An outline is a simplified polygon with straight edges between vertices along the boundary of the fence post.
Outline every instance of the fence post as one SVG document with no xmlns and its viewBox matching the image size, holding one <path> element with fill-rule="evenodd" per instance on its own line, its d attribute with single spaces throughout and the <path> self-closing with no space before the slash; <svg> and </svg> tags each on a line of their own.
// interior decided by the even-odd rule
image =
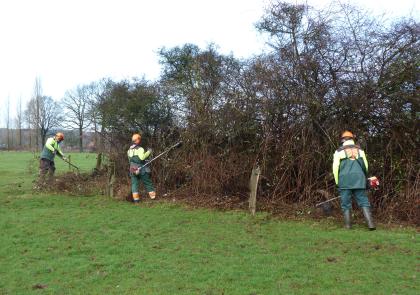
<svg viewBox="0 0 420 295">
<path fill-rule="evenodd" d="M 101 169 L 102 163 L 102 153 L 100 152 L 99 154 L 98 152 L 96 166 L 96 170 L 100 171 L 99 170 Z"/>
<path fill-rule="evenodd" d="M 256 209 L 256 202 L 257 194 L 258 184 L 260 173 L 261 172 L 259 166 L 252 168 L 252 171 L 249 185 L 250 189 L 249 206 L 250 211 L 253 216 L 255 215 Z"/>
</svg>

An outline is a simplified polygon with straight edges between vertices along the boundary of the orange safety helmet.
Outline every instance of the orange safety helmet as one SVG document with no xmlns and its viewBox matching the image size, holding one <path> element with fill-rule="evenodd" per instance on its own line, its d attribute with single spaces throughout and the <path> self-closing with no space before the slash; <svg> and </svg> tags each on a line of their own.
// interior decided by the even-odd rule
<svg viewBox="0 0 420 295">
<path fill-rule="evenodd" d="M 63 141 L 64 139 L 64 134 L 60 132 L 57 132 L 55 136 L 55 138 L 59 141 Z"/>
<path fill-rule="evenodd" d="M 132 135 L 132 142 L 138 144 L 141 142 L 141 135 L 137 133 L 136 133 Z"/>
<path fill-rule="evenodd" d="M 350 131 L 347 130 L 345 131 L 341 134 L 341 139 L 348 138 L 354 139 L 355 138 L 354 134 Z"/>
</svg>

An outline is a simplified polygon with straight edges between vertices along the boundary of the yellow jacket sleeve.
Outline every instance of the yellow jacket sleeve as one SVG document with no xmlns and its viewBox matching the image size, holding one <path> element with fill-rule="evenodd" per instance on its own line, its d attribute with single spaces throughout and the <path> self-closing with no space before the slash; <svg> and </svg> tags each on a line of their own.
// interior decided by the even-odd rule
<svg viewBox="0 0 420 295">
<path fill-rule="evenodd" d="M 333 163 L 333 173 L 336 185 L 338 185 L 339 177 L 339 170 L 341 157 L 340 156 L 340 152 L 336 151 L 334 154 Z"/>
<path fill-rule="evenodd" d="M 137 149 L 130 148 L 127 153 L 127 154 L 129 158 L 136 156 L 138 156 L 141 161 L 142 159 L 142 161 L 146 159 L 150 156 L 151 152 L 150 151 L 146 151 L 146 153 L 142 147 L 141 147 Z"/>
<path fill-rule="evenodd" d="M 150 155 L 151 154 L 150 151 L 146 151 L 146 153 L 143 148 L 139 148 L 138 151 L 138 155 L 140 159 L 140 160 L 144 161 L 143 160 L 147 159 Z"/>
<path fill-rule="evenodd" d="M 53 138 L 48 138 L 45 144 L 45 147 L 52 152 L 53 152 L 57 149 L 54 148 L 54 144 L 55 142 Z"/>
</svg>

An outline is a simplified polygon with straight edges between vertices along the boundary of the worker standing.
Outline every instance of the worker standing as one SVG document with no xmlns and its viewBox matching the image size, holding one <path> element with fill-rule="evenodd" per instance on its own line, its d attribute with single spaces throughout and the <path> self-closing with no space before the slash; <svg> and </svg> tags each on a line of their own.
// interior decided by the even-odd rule
<svg viewBox="0 0 420 295">
<path fill-rule="evenodd" d="M 45 178 L 48 173 L 48 183 L 52 182 L 55 171 L 55 164 L 54 159 L 56 155 L 66 160 L 67 160 L 60 148 L 60 144 L 64 139 L 64 134 L 58 131 L 54 137 L 48 138 L 41 153 L 40 160 L 40 184 L 45 186 Z"/>
<path fill-rule="evenodd" d="M 140 201 L 139 186 L 139 182 L 141 181 L 147 190 L 148 194 L 151 199 L 155 199 L 156 195 L 154 187 L 150 177 L 151 171 L 149 166 L 141 167 L 145 165 L 147 160 L 151 154 L 151 150 L 149 148 L 146 152 L 140 145 L 141 141 L 141 135 L 136 133 L 132 137 L 132 144 L 127 152 L 128 157 L 130 166 L 131 187 L 132 195 L 134 202 L 137 203 Z"/>
<path fill-rule="evenodd" d="M 370 204 L 367 196 L 366 187 L 366 183 L 368 167 L 368 163 L 365 152 L 359 146 L 355 144 L 355 137 L 353 133 L 349 131 L 344 131 L 341 136 L 341 140 L 342 146 L 334 153 L 333 167 L 333 171 L 335 182 L 339 189 L 341 200 L 341 206 L 344 216 L 345 227 L 349 229 L 351 228 L 351 219 L 352 195 L 354 195 L 358 205 L 362 210 L 364 216 L 370 230 L 376 230 L 370 210 Z"/>
</svg>

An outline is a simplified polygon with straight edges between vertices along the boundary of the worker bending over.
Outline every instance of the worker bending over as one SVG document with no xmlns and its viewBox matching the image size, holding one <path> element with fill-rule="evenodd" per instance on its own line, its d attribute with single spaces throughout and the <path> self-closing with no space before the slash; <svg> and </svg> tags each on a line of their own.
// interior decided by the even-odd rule
<svg viewBox="0 0 420 295">
<path fill-rule="evenodd" d="M 67 160 L 60 148 L 60 144 L 64 139 L 64 133 L 58 132 L 54 137 L 48 138 L 41 153 L 40 160 L 40 185 L 46 185 L 45 179 L 48 173 L 48 184 L 52 182 L 55 171 L 56 170 L 54 161 L 55 155 L 57 155 L 65 160 Z"/>
</svg>

